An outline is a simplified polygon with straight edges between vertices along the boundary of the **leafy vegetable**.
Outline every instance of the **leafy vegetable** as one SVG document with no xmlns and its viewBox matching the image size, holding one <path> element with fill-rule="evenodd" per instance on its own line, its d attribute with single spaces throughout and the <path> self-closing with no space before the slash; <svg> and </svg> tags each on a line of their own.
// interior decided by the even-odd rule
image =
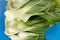
<svg viewBox="0 0 60 40">
<path fill-rule="evenodd" d="M 5 15 L 6 16 L 5 21 L 5 27 L 6 25 L 5 33 L 13 40 L 46 40 L 45 33 L 46 30 L 50 28 L 49 27 L 56 24 L 56 22 L 59 22 L 60 20 L 60 0 L 56 1 L 58 0 L 6 0 L 8 1 L 6 10 Z"/>
</svg>

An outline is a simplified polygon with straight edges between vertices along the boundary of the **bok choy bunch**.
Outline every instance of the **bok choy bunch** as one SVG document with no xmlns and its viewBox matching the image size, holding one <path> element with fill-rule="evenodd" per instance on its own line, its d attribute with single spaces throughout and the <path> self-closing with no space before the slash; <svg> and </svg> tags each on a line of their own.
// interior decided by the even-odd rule
<svg viewBox="0 0 60 40">
<path fill-rule="evenodd" d="M 6 25 L 5 30 L 6 35 L 8 35 L 11 39 L 12 40 L 46 40 L 46 39 L 45 35 L 46 37 L 45 32 L 48 28 L 49 30 L 49 27 L 56 24 L 56 22 L 59 22 L 60 20 L 60 0 L 7 0 L 8 3 L 7 4 L 5 14 L 6 18 L 5 19 L 5 27 Z"/>
</svg>

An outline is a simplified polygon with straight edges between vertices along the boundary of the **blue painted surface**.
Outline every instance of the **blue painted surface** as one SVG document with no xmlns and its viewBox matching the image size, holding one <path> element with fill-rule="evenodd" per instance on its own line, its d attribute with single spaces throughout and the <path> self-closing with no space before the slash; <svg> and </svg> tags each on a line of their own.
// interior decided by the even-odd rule
<svg viewBox="0 0 60 40">
<path fill-rule="evenodd" d="M 4 19 L 5 19 L 4 13 L 6 9 L 5 10 L 6 2 L 5 0 L 0 0 L 0 40 L 10 40 L 9 37 L 4 34 L 5 27 L 4 23 Z"/>
<path fill-rule="evenodd" d="M 4 14 L 5 10 L 6 2 L 5 0 L 0 0 L 0 40 L 11 40 L 9 37 L 4 34 L 5 27 L 4 22 L 5 17 Z M 48 28 L 50 29 L 46 31 L 46 39 L 49 40 L 60 40 L 60 23 L 57 23 L 54 27 Z"/>
<path fill-rule="evenodd" d="M 50 28 L 49 29 L 48 31 L 47 29 L 46 35 L 46 39 L 49 40 L 60 40 L 60 23 L 59 21 L 56 25 Z"/>
</svg>

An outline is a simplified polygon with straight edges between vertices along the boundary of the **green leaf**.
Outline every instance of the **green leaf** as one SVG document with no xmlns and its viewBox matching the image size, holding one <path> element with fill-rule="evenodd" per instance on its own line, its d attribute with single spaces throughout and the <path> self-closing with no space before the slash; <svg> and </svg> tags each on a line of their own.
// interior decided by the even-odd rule
<svg viewBox="0 0 60 40">
<path fill-rule="evenodd" d="M 13 40 L 46 40 L 46 38 L 45 31 L 49 29 L 49 27 L 56 24 L 56 22 L 60 22 L 60 0 L 6 0 L 8 1 L 7 8 L 5 14 L 6 18 L 5 19 L 5 24 L 6 28 L 5 29 L 5 33 Z"/>
</svg>

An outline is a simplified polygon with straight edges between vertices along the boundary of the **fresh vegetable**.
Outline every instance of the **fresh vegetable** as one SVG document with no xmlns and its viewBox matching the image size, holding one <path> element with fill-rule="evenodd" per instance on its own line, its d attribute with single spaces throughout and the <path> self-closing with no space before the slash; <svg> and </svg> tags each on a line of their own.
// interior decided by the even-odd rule
<svg viewBox="0 0 60 40">
<path fill-rule="evenodd" d="M 56 24 L 56 22 L 59 22 L 60 20 L 60 0 L 56 1 L 58 0 L 7 0 L 8 3 L 7 4 L 5 15 L 6 16 L 5 21 L 5 27 L 6 25 L 5 31 L 6 35 L 8 35 L 11 39 L 12 40 L 46 40 L 46 38 L 45 31 L 51 27 L 49 26 L 52 26 Z"/>
</svg>

